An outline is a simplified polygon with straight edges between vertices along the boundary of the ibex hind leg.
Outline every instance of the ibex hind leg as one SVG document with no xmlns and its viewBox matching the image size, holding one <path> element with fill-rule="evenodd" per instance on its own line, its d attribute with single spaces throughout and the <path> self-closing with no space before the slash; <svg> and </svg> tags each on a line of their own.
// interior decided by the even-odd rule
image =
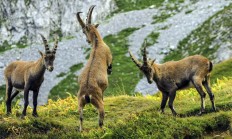
<svg viewBox="0 0 232 139">
<path fill-rule="evenodd" d="M 11 95 L 13 87 L 11 83 L 12 82 L 7 81 L 6 86 L 6 102 L 7 110 L 7 114 L 8 116 L 11 112 Z"/>
<path fill-rule="evenodd" d="M 104 109 L 104 104 L 102 100 L 98 100 L 94 99 L 90 102 L 98 109 L 99 117 L 99 127 L 102 128 L 104 119 L 104 114 L 105 116 Z"/>
<path fill-rule="evenodd" d="M 216 113 L 216 109 L 214 99 L 214 95 L 211 90 L 210 85 L 210 81 L 209 76 L 210 75 L 206 76 L 204 81 L 202 83 L 208 94 L 210 98 L 212 105 L 213 112 L 214 110 Z"/>
<path fill-rule="evenodd" d="M 85 104 L 85 100 L 81 97 L 82 98 L 78 98 L 78 110 L 80 117 L 79 118 L 80 124 L 79 131 L 81 132 L 83 129 L 83 107 L 84 109 L 86 102 Z"/>
<path fill-rule="evenodd" d="M 200 115 L 205 112 L 205 99 L 206 93 L 203 91 L 201 78 L 198 78 L 196 76 L 192 82 L 194 86 L 199 94 L 201 98 L 201 111 L 200 109 L 199 115 Z"/>
</svg>

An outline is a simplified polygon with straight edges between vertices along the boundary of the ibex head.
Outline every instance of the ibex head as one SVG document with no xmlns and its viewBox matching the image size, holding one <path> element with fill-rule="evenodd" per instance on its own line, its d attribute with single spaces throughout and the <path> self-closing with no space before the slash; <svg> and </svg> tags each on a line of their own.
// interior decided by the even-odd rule
<svg viewBox="0 0 232 139">
<path fill-rule="evenodd" d="M 81 13 L 83 12 L 78 12 L 76 16 L 77 16 L 77 19 L 82 28 L 83 32 L 86 36 L 87 37 L 86 41 L 89 43 L 91 43 L 93 39 L 94 31 L 93 29 L 95 28 L 95 29 L 100 25 L 98 24 L 92 24 L 91 22 L 92 12 L 95 6 L 96 5 L 92 5 L 89 9 L 88 13 L 87 14 L 86 23 L 84 23 L 82 19 L 80 17 L 80 13 Z"/>
<path fill-rule="evenodd" d="M 147 59 L 146 48 L 146 39 L 144 44 L 143 59 L 143 63 L 139 62 L 132 54 L 129 50 L 129 53 L 132 60 L 136 65 L 145 75 L 147 79 L 148 83 L 150 83 L 150 85 L 153 81 L 154 70 L 153 69 L 153 65 L 155 61 L 156 60 L 152 60 L 152 61 Z"/>
<path fill-rule="evenodd" d="M 42 57 L 44 62 L 43 62 L 47 70 L 51 72 L 51 70 L 52 72 L 54 68 L 53 66 L 53 62 L 55 59 L 55 54 L 57 49 L 58 43 L 58 39 L 56 38 L 54 46 L 52 50 L 49 49 L 48 43 L 44 36 L 41 34 L 40 34 L 42 38 L 44 44 L 45 50 L 45 54 L 40 51 L 39 52 Z"/>
</svg>

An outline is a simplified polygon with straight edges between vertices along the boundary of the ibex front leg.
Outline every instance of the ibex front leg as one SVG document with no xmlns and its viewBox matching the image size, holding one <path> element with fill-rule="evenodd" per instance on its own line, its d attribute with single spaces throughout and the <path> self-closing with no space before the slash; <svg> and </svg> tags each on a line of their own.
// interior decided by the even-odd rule
<svg viewBox="0 0 232 139">
<path fill-rule="evenodd" d="M 38 117 L 37 110 L 37 104 L 38 92 L 40 91 L 37 90 L 33 92 L 33 106 L 34 106 L 32 115 L 35 117 Z"/>
<path fill-rule="evenodd" d="M 168 93 L 166 92 L 162 92 L 162 96 L 161 109 L 161 113 L 164 113 L 164 111 L 168 98 Z"/>
<path fill-rule="evenodd" d="M 168 104 L 170 109 L 171 109 L 173 115 L 176 116 L 177 114 L 174 108 L 173 103 L 176 96 L 176 91 L 171 91 L 173 92 L 169 92 L 169 100 Z"/>
<path fill-rule="evenodd" d="M 26 116 L 26 113 L 27 107 L 29 103 L 28 97 L 29 95 L 29 86 L 26 86 L 24 89 L 24 108 L 22 113 L 22 117 Z"/>
</svg>

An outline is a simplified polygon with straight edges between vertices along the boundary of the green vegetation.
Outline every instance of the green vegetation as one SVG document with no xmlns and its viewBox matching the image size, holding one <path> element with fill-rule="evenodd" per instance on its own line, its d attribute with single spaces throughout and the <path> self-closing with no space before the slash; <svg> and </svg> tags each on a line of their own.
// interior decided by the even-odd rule
<svg viewBox="0 0 232 139">
<path fill-rule="evenodd" d="M 106 44 L 110 47 L 113 57 L 113 63 L 112 68 L 113 66 L 113 71 L 111 75 L 109 77 L 109 85 L 104 94 L 106 96 L 114 95 L 125 94 L 131 95 L 134 94 L 134 89 L 136 85 L 141 78 L 139 74 L 138 68 L 136 67 L 130 58 L 125 55 L 128 54 L 128 46 L 129 48 L 127 37 L 134 32 L 138 28 L 129 28 L 124 30 L 123 30 L 116 35 L 110 35 L 105 37 L 104 40 Z"/>
<path fill-rule="evenodd" d="M 163 12 L 159 15 L 157 15 L 153 16 L 154 22 L 153 20 L 152 24 L 161 23 L 159 22 L 164 22 L 167 18 L 171 17 L 171 14 L 167 14 L 167 12 Z"/>
<path fill-rule="evenodd" d="M 206 98 L 206 113 L 201 116 L 196 116 L 200 108 L 200 98 L 198 93 L 193 89 L 178 92 L 175 101 L 175 107 L 180 116 L 173 117 L 169 108 L 166 106 L 165 114 L 161 114 L 159 110 L 161 98 L 161 94 L 159 93 L 154 96 L 148 96 L 144 97 L 136 96 L 127 96 L 107 97 L 104 99 L 105 109 L 105 117 L 103 129 L 98 128 L 98 114 L 95 108 L 91 105 L 87 105 L 84 110 L 84 130 L 81 134 L 78 130 L 79 126 L 79 115 L 77 111 L 77 98 L 71 95 L 65 99 L 59 99 L 56 101 L 49 100 L 47 105 L 38 107 L 39 118 L 35 118 L 31 116 L 32 110 L 29 106 L 28 111 L 28 116 L 24 119 L 20 119 L 21 110 L 18 104 L 13 105 L 12 115 L 8 116 L 5 115 L 5 107 L 4 103 L 0 105 L 0 138 L 199 138 L 206 134 L 214 135 L 215 132 L 222 132 L 226 131 L 232 134 L 232 105 L 231 101 L 232 97 L 232 90 L 231 92 L 232 80 L 226 79 L 222 80 L 218 80 L 212 87 L 213 92 L 215 92 L 216 104 L 218 111 L 217 113 L 211 112 L 211 105 L 208 95 Z"/>
<path fill-rule="evenodd" d="M 157 40 L 158 38 L 160 33 L 158 32 L 152 32 L 144 39 L 147 40 L 147 46 L 151 46 L 155 44 L 156 42 L 157 44 Z"/>
<path fill-rule="evenodd" d="M 157 1 L 151 0 L 145 0 L 147 1 L 141 0 L 133 0 L 135 1 L 127 0 L 115 0 L 116 6 L 119 8 L 115 11 L 114 11 L 115 13 L 122 12 L 130 11 L 135 10 L 139 10 L 143 9 L 148 8 L 148 7 L 153 5 L 157 7 L 161 6 L 164 1 L 165 0 L 155 0 Z"/>
<path fill-rule="evenodd" d="M 67 73 L 66 74 L 64 73 L 59 74 L 57 77 L 62 77 L 66 75 L 66 77 L 54 87 L 52 89 L 50 92 L 49 97 L 50 99 L 57 100 L 59 98 L 65 98 L 69 96 L 70 94 L 75 95 L 76 95 L 79 88 L 79 86 L 77 82 L 77 78 L 78 78 L 75 74 L 76 71 L 80 70 L 83 66 L 83 65 L 81 62 L 80 64 L 72 65 L 74 66 L 70 67 L 70 71 Z"/>
<path fill-rule="evenodd" d="M 114 12 L 114 13 L 125 12 L 135 10 L 139 10 L 151 7 L 153 8 L 162 6 L 162 5 L 165 0 L 145 0 L 147 1 L 141 0 L 132 0 L 134 1 L 128 0 L 115 0 L 116 6 L 118 7 Z M 175 8 L 176 10 L 178 6 L 177 5 L 178 3 L 182 3 L 185 1 L 183 0 L 169 0 L 167 6 L 170 10 L 174 8 L 171 5 L 171 3 L 175 3 Z"/>
<path fill-rule="evenodd" d="M 211 82 L 214 83 L 218 80 L 216 79 L 223 79 L 224 77 L 228 78 L 232 78 L 232 71 L 231 73 L 232 65 L 232 59 L 230 59 L 225 61 L 224 61 L 218 64 L 215 64 L 213 68 L 213 70 L 211 76 Z"/>
<path fill-rule="evenodd" d="M 1 102 L 6 99 L 5 98 L 6 87 L 7 86 L 3 85 L 1 86 L 0 87 L 0 102 Z"/>
<path fill-rule="evenodd" d="M 1 46 L 0 47 L 0 53 L 1 53 L 8 50 L 12 49 L 12 45 L 15 45 L 13 44 L 9 44 L 8 41 L 5 40 Z M 15 44 L 17 48 L 25 48 L 27 45 L 27 40 L 26 36 L 23 36 L 19 41 L 19 42 Z"/>
<path fill-rule="evenodd" d="M 206 21 L 199 27 L 191 33 L 186 38 L 179 42 L 177 49 L 174 50 L 169 53 L 164 59 L 164 61 L 177 60 L 181 59 L 189 55 L 200 54 L 210 59 L 215 59 L 215 57 L 213 54 L 217 51 L 221 44 L 231 40 L 230 37 L 230 32 L 227 31 L 232 29 L 231 23 L 232 24 L 231 16 L 232 12 L 232 4 L 220 11 L 216 14 L 211 17 Z"/>
</svg>

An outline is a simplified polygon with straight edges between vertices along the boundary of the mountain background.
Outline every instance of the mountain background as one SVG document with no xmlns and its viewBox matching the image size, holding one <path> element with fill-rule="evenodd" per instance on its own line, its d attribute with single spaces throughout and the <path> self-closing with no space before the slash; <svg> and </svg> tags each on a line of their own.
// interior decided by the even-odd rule
<svg viewBox="0 0 232 139">
<path fill-rule="evenodd" d="M 231 137 L 232 129 L 232 91 L 231 87 L 232 83 L 232 34 L 232 0 L 226 0 L 109 0 L 43 0 L 39 1 L 33 0 L 0 0 L 0 7 L 0 132 L 0 138 L 202 138 Z M 201 116 L 196 115 L 200 109 L 200 98 L 195 89 L 190 89 L 178 91 L 174 105 L 178 113 L 178 117 L 173 117 L 170 110 L 166 108 L 165 114 L 160 114 L 159 109 L 162 97 L 155 84 L 148 84 L 143 75 L 130 59 L 128 49 L 140 60 L 142 56 L 141 49 L 145 39 L 147 42 L 148 58 L 155 59 L 158 64 L 174 60 L 178 60 L 191 55 L 199 54 L 208 58 L 213 62 L 214 66 L 211 76 L 211 84 L 215 97 L 217 112 L 211 112 L 210 99 L 206 96 L 206 113 Z M 98 111 L 91 105 L 86 106 L 84 110 L 84 129 L 82 133 L 78 132 L 79 116 L 77 109 L 77 100 L 76 96 L 79 86 L 77 82 L 78 77 L 89 56 L 91 47 L 85 40 L 86 39 L 76 18 L 76 13 L 82 11 L 81 17 L 85 20 L 88 9 L 92 5 L 96 5 L 93 14 L 93 23 L 100 23 L 99 30 L 104 40 L 111 50 L 113 55 L 113 73 L 109 77 L 109 86 L 104 93 L 105 113 L 105 124 L 103 129 L 97 129 Z M 41 87 L 38 99 L 39 103 L 38 112 L 40 117 L 36 118 L 31 116 L 31 108 L 28 108 L 28 116 L 24 119 L 20 118 L 23 102 L 22 93 L 13 102 L 12 115 L 5 116 L 6 107 L 4 102 L 5 96 L 5 83 L 3 74 L 6 66 L 13 61 L 20 60 L 37 60 L 40 56 L 38 50 L 44 51 L 44 47 L 39 33 L 43 34 L 49 41 L 50 48 L 54 45 L 54 37 L 59 35 L 59 42 L 53 72 L 46 72 L 44 81 Z M 30 94 L 30 105 L 32 104 L 31 93 Z"/>
<path fill-rule="evenodd" d="M 156 2 L 150 1 L 145 2 L 137 1 L 125 1 L 124 3 L 118 0 L 80 1 L 73 0 L 67 1 L 55 1 L 16 0 L 12 1 L 2 0 L 0 10 L 0 72 L 1 100 L 3 100 L 5 90 L 4 85 L 5 83 L 3 75 L 4 68 L 11 62 L 17 60 L 35 60 L 39 58 L 37 51 L 39 49 L 43 51 L 43 45 L 39 33 L 43 34 L 50 41 L 52 46 L 55 35 L 59 35 L 59 46 L 55 62 L 55 70 L 51 73 L 45 73 L 45 80 L 41 88 L 39 95 L 39 105 L 47 104 L 48 97 L 53 98 L 64 98 L 68 96 L 68 93 L 76 94 L 78 87 L 76 79 L 88 57 L 90 46 L 85 42 L 85 38 L 77 21 L 76 14 L 79 10 L 83 12 L 82 16 L 84 20 L 89 7 L 93 4 L 97 5 L 93 13 L 93 23 L 100 23 L 99 31 L 107 43 L 111 47 L 114 58 L 114 74 L 109 77 L 110 81 L 110 85 L 105 94 L 107 96 L 118 94 L 119 92 L 131 95 L 136 94 L 133 92 L 144 94 L 155 94 L 158 90 L 155 84 L 149 85 L 146 80 L 129 59 L 127 51 L 130 50 L 134 53 L 136 57 L 140 57 L 140 49 L 145 39 L 149 42 L 148 54 L 150 58 L 155 58 L 158 63 L 162 63 L 171 60 L 177 60 L 186 56 L 196 54 L 201 54 L 209 58 L 215 63 L 228 59 L 232 56 L 231 46 L 230 23 L 226 22 L 230 18 L 230 14 L 223 11 L 232 3 L 228 0 L 209 1 L 203 0 L 161 0 Z"/>
</svg>

